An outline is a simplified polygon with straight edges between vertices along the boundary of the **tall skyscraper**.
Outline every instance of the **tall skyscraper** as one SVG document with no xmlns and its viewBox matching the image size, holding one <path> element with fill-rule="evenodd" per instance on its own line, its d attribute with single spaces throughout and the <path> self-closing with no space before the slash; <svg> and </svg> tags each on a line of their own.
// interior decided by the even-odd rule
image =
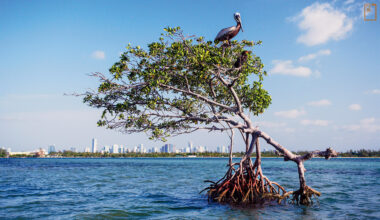
<svg viewBox="0 0 380 220">
<path fill-rule="evenodd" d="M 110 147 L 108 146 L 104 146 L 103 149 L 105 153 L 110 153 Z"/>
<path fill-rule="evenodd" d="M 190 152 L 194 152 L 193 149 L 193 143 L 190 141 L 189 140 L 188 147 L 190 148 Z"/>
<path fill-rule="evenodd" d="M 205 148 L 202 146 L 198 146 L 197 148 L 197 152 L 201 153 L 205 152 Z"/>
<path fill-rule="evenodd" d="M 92 140 L 92 151 L 90 152 L 95 153 L 97 152 L 97 140 L 98 139 L 94 138 Z"/>
<path fill-rule="evenodd" d="M 175 145 L 171 144 L 169 144 L 169 153 L 175 153 L 176 151 Z"/>
<path fill-rule="evenodd" d="M 221 153 L 227 153 L 228 152 L 227 148 L 223 145 L 221 149 Z"/>
<path fill-rule="evenodd" d="M 48 153 L 55 152 L 56 152 L 55 145 L 52 145 L 48 147 Z"/>
<path fill-rule="evenodd" d="M 164 153 L 174 153 L 175 151 L 175 145 L 171 144 L 165 144 L 165 145 L 161 147 L 161 152 Z"/>
<path fill-rule="evenodd" d="M 144 144 L 140 144 L 137 148 L 137 153 L 145 153 L 145 149 L 143 145 Z"/>
<path fill-rule="evenodd" d="M 112 153 L 119 153 L 119 148 L 117 144 L 114 144 L 112 148 Z"/>
</svg>

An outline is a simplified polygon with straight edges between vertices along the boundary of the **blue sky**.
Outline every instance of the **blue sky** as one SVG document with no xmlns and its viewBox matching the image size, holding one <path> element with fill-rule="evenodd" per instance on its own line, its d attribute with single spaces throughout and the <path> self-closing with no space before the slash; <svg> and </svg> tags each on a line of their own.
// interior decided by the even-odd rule
<svg viewBox="0 0 380 220">
<path fill-rule="evenodd" d="M 96 137 L 101 145 L 121 144 L 130 147 L 142 143 L 146 146 L 161 146 L 162 142 L 150 142 L 144 134 L 126 135 L 96 127 L 99 111 L 85 106 L 79 98 L 62 95 L 66 93 L 82 92 L 89 88 L 96 88 L 97 82 L 86 74 L 96 71 L 106 73 L 108 68 L 115 62 L 128 43 L 143 46 L 158 38 L 165 26 L 181 26 L 185 33 L 198 35 L 212 40 L 221 29 L 235 24 L 232 16 L 234 12 L 240 12 L 244 29 L 235 39 L 262 40 L 263 45 L 255 49 L 254 53 L 262 58 L 269 75 L 264 82 L 264 87 L 272 94 L 273 103 L 264 114 L 253 119 L 262 129 L 283 145 L 292 150 L 303 150 L 322 149 L 331 146 L 340 151 L 363 148 L 380 149 L 380 21 L 363 21 L 363 1 L 354 0 L 318 1 L 190 1 L 186 2 L 170 1 L 11 1 L 2 0 L 0 6 L 0 146 L 12 148 L 12 151 L 29 150 L 54 144 L 60 149 L 75 147 L 79 150 L 91 145 L 91 137 Z M 200 132 L 170 139 L 169 142 L 181 147 L 191 140 L 197 145 L 204 145 L 212 149 L 219 145 L 228 145 L 228 139 L 222 135 Z M 237 149 L 243 149 L 239 139 Z M 380 6 L 380 1 L 372 1 Z"/>
</svg>

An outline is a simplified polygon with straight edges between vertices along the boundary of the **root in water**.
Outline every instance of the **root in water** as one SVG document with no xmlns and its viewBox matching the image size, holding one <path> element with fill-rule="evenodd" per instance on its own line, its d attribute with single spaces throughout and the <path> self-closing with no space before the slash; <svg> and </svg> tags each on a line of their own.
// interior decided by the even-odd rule
<svg viewBox="0 0 380 220">
<path fill-rule="evenodd" d="M 217 182 L 207 181 L 212 184 L 208 187 L 201 191 L 207 191 L 208 200 L 224 204 L 229 204 L 235 206 L 245 206 L 257 204 L 262 204 L 266 202 L 275 201 L 280 203 L 290 196 L 282 186 L 275 182 L 271 181 L 263 175 L 260 165 L 252 165 L 250 158 L 249 158 L 243 162 L 231 165 L 225 176 Z M 237 169 L 233 165 L 240 165 Z"/>
<path fill-rule="evenodd" d="M 321 193 L 308 186 L 306 186 L 302 189 L 301 187 L 299 190 L 293 192 L 287 192 L 289 193 L 288 197 L 291 193 L 293 195 L 292 200 L 291 202 L 294 204 L 304 205 L 308 206 L 313 204 L 313 200 L 312 197 L 313 197 L 318 201 L 317 195 L 318 197 L 322 194 Z"/>
</svg>

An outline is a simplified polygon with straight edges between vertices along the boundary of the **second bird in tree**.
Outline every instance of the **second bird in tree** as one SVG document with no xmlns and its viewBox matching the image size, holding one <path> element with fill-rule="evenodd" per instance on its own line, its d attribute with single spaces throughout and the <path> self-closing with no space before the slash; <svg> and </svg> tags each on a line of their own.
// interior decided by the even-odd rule
<svg viewBox="0 0 380 220">
<path fill-rule="evenodd" d="M 252 52 L 250 51 L 246 51 L 246 50 L 242 52 L 240 56 L 234 64 L 235 69 L 236 68 L 239 68 L 246 63 L 248 58 L 248 54 Z"/>
<path fill-rule="evenodd" d="M 240 13 L 236 12 L 234 15 L 234 19 L 236 20 L 237 24 L 238 25 L 222 29 L 217 35 L 214 41 L 216 43 L 220 43 L 218 42 L 223 41 L 227 40 L 229 44 L 231 39 L 237 35 L 239 33 L 240 29 L 243 31 L 241 19 Z"/>
</svg>

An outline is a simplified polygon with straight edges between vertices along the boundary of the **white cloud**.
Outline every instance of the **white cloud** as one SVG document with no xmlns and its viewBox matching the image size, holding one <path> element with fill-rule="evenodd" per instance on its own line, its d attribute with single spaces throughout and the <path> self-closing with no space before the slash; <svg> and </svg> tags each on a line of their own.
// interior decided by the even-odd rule
<svg viewBox="0 0 380 220">
<path fill-rule="evenodd" d="M 327 126 L 329 125 L 329 121 L 325 120 L 310 120 L 304 119 L 306 120 L 302 120 L 301 123 L 303 125 L 307 125 L 322 126 Z"/>
<path fill-rule="evenodd" d="M 321 99 L 323 100 L 309 102 L 308 105 L 311 106 L 319 107 L 322 106 L 327 106 L 331 105 L 331 102 L 330 101 L 326 99 Z"/>
<path fill-rule="evenodd" d="M 340 40 L 344 38 L 353 27 L 353 20 L 347 17 L 345 13 L 337 9 L 335 9 L 328 3 L 324 3 L 322 4 L 317 2 L 305 8 L 304 8 L 300 14 L 292 18 L 292 20 L 298 23 L 298 27 L 305 32 L 300 36 L 297 39 L 298 42 L 311 46 L 325 43 L 330 40 Z"/>
<path fill-rule="evenodd" d="M 344 3 L 345 5 L 354 3 L 355 0 L 346 0 Z"/>
<path fill-rule="evenodd" d="M 283 60 L 275 60 L 272 62 L 274 65 L 274 66 L 270 71 L 271 74 L 291 75 L 294 76 L 302 77 L 306 77 L 310 76 L 312 72 L 311 69 L 303 66 L 299 66 L 297 67 L 293 66 L 293 61 L 289 60 L 281 61 Z"/>
<path fill-rule="evenodd" d="M 357 124 L 355 124 L 347 125 L 343 126 L 343 129 L 350 131 L 356 131 L 361 130 L 365 132 L 375 132 L 380 131 L 380 124 L 378 119 L 372 118 L 367 118 L 360 120 L 361 121 Z"/>
<path fill-rule="evenodd" d="M 369 124 L 373 124 L 376 120 L 375 118 L 366 118 L 359 121 L 361 122 L 359 123 L 367 125 Z"/>
<path fill-rule="evenodd" d="M 300 62 L 312 60 L 318 57 L 319 56 L 330 55 L 331 53 L 332 52 L 328 49 L 324 50 L 319 50 L 318 52 L 309 54 L 301 57 L 297 60 Z"/>
<path fill-rule="evenodd" d="M 380 94 L 380 89 L 374 89 L 369 92 L 369 93 L 374 94 Z"/>
<path fill-rule="evenodd" d="M 293 109 L 292 110 L 284 111 L 275 112 L 274 115 L 277 116 L 287 118 L 296 118 L 298 117 L 306 114 L 306 111 L 303 110 Z"/>
<path fill-rule="evenodd" d="M 349 104 L 349 109 L 353 111 L 358 111 L 362 109 L 361 105 L 357 104 L 351 104 L 350 106 Z"/>
<path fill-rule="evenodd" d="M 95 51 L 91 54 L 92 58 L 102 60 L 100 59 L 105 59 L 105 52 L 103 51 L 97 50 L 99 51 Z"/>
</svg>

